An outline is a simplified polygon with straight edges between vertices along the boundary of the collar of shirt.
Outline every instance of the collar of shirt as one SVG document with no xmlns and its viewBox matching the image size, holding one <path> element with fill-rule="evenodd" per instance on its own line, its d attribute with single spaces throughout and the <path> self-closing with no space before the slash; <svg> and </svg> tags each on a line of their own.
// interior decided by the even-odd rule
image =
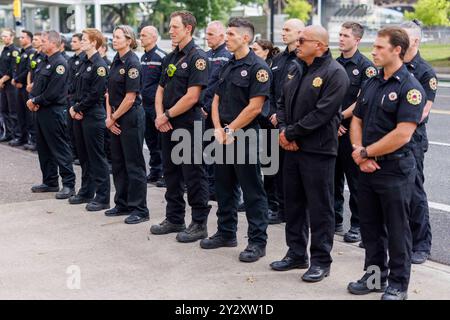
<svg viewBox="0 0 450 320">
<path fill-rule="evenodd" d="M 115 56 L 113 62 L 114 64 L 115 62 L 120 60 L 123 63 L 125 63 L 129 56 L 131 56 L 132 52 L 132 50 L 129 50 L 128 52 L 121 57 L 120 58 L 119 53 L 115 53 L 117 54 Z"/>
<path fill-rule="evenodd" d="M 156 44 L 151 50 L 147 51 L 144 52 L 144 56 L 150 58 L 151 58 L 151 57 L 155 52 L 158 48 Z"/>
<path fill-rule="evenodd" d="M 416 69 L 416 67 L 420 64 L 421 58 L 419 50 L 416 55 L 410 62 L 406 63 L 407 66 L 412 68 L 415 69 Z"/>
<path fill-rule="evenodd" d="M 312 64 L 307 69 L 316 68 L 320 67 L 323 63 L 332 58 L 330 50 L 328 49 L 323 55 L 314 59 Z"/>
<path fill-rule="evenodd" d="M 193 38 L 182 50 L 179 49 L 179 46 L 176 47 L 174 51 L 175 55 L 179 54 L 181 52 L 184 54 L 182 55 L 188 55 L 191 50 L 195 45 L 195 42 Z"/>
<path fill-rule="evenodd" d="M 226 43 L 224 43 L 222 44 L 215 49 L 211 49 L 213 56 L 218 53 L 225 49 L 226 45 Z"/>
<path fill-rule="evenodd" d="M 296 57 L 296 54 L 295 49 L 289 52 L 288 47 L 286 47 L 284 51 L 282 53 L 283 56 L 291 57 L 290 56 Z"/>
<path fill-rule="evenodd" d="M 230 63 L 236 66 L 243 65 L 243 64 L 252 65 L 255 59 L 256 55 L 253 50 L 250 49 L 249 53 L 244 58 L 237 60 L 236 59 L 234 55 L 233 56 L 230 60 Z"/>
<path fill-rule="evenodd" d="M 389 80 L 394 79 L 399 82 L 403 81 L 403 79 L 404 79 L 410 75 L 409 71 L 408 71 L 406 66 L 403 64 L 391 77 L 386 80 L 384 78 L 384 69 L 381 69 L 378 75 L 376 76 L 379 81 L 383 83 L 386 82 L 391 81 Z"/>
<path fill-rule="evenodd" d="M 337 58 L 338 62 L 340 62 L 344 64 L 351 63 L 355 65 L 359 65 L 357 64 L 359 63 L 361 58 L 361 54 L 359 50 L 356 50 L 355 54 L 350 58 L 348 59 L 344 58 L 342 52 L 341 55 Z"/>
<path fill-rule="evenodd" d="M 61 55 L 63 54 L 61 52 L 57 52 L 55 53 L 49 57 L 50 56 L 46 56 L 46 62 L 47 60 L 50 64 L 51 63 L 55 60 Z"/>
</svg>

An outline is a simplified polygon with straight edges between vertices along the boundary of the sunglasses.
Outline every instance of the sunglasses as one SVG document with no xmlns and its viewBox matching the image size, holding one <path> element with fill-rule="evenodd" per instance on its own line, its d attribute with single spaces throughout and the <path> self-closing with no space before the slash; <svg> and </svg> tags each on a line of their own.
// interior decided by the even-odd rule
<svg viewBox="0 0 450 320">
<path fill-rule="evenodd" d="M 306 42 L 316 42 L 321 43 L 321 42 L 317 40 L 307 39 L 306 39 L 302 37 L 301 36 L 298 40 L 299 44 L 302 45 Z"/>
</svg>

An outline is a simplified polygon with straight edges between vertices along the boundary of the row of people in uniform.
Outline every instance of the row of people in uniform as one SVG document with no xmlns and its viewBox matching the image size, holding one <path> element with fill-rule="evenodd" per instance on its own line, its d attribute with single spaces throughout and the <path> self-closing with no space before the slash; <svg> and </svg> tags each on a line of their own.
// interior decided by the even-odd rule
<svg viewBox="0 0 450 320">
<path fill-rule="evenodd" d="M 156 46 L 157 32 L 152 26 L 141 30 L 141 39 L 146 51 L 140 62 L 132 50 L 136 47 L 136 38 L 131 27 L 119 26 L 114 30 L 113 46 L 117 53 L 109 71 L 97 51 L 103 42 L 101 33 L 94 29 L 84 29 L 81 43 L 86 57 L 75 77 L 73 101 L 70 108 L 82 168 L 82 187 L 75 196 L 69 145 L 65 138 L 63 114 L 68 66 L 57 51 L 61 40 L 56 32 L 45 32 L 43 38 L 43 51 L 47 55 L 26 105 L 37 114 L 38 150 L 44 182 L 33 191 L 57 191 L 58 165 L 64 188 L 59 194 L 73 203 L 88 202 L 87 209 L 94 211 L 109 208 L 109 181 L 102 133 L 105 127 L 110 131 L 113 178 L 116 190 L 114 199 L 115 207 L 104 212 L 108 216 L 127 215 L 125 223 L 140 223 L 149 219 L 146 197 L 146 171 L 142 147 L 149 125 L 153 123 L 154 148 L 148 148 L 162 164 L 163 172 L 153 171 L 158 179 L 163 173 L 166 186 L 166 218 L 149 229 L 155 235 L 176 233 L 178 242 L 199 242 L 203 250 L 237 246 L 237 206 L 241 187 L 248 223 L 248 245 L 238 258 L 244 262 L 254 262 L 265 255 L 269 220 L 286 220 L 286 238 L 289 249 L 284 258 L 271 264 L 272 269 L 282 271 L 298 268 L 309 269 L 302 277 L 303 281 L 316 282 L 329 275 L 334 232 L 342 221 L 335 218 L 343 191 L 335 193 L 335 184 L 342 187 L 342 173 L 346 177 L 351 193 L 352 226 L 346 237 L 353 241 L 361 236 L 366 249 L 365 271 L 371 265 L 380 267 L 382 288 L 371 289 L 369 272 L 348 287 L 350 293 L 361 294 L 385 290 L 384 299 L 405 299 L 408 286 L 412 253 L 414 248 L 409 222 L 420 224 L 420 231 L 429 230 L 428 212 L 418 211 L 411 202 L 412 191 L 426 198 L 417 162 L 423 161 L 423 147 L 415 137 L 430 108 L 437 86 L 435 76 L 419 83 L 407 69 L 409 65 L 427 75 L 432 75 L 418 53 L 417 25 L 383 28 L 378 34 L 372 53 L 376 67 L 356 49 L 364 29 L 357 23 L 344 23 L 340 33 L 341 57 L 336 61 L 330 56 L 328 32 L 323 27 L 307 26 L 294 18 L 283 25 L 283 40 L 287 49 L 273 58 L 271 67 L 250 48 L 254 35 L 254 26 L 243 18 L 230 19 L 226 30 L 219 22 L 210 23 L 207 30 L 208 45 L 213 49 L 206 53 L 195 45 L 192 36 L 197 23 L 191 13 L 182 11 L 171 14 L 169 34 L 176 48 L 167 56 Z M 224 153 L 237 144 L 238 131 L 258 130 L 262 127 L 279 129 L 281 167 L 276 177 L 262 177 L 259 163 L 215 164 L 212 170 L 194 161 L 178 164 L 170 157 L 176 144 L 171 138 L 175 129 L 185 129 L 194 136 L 194 122 L 203 119 L 206 127 L 214 128 L 216 142 L 223 145 Z M 210 212 L 207 170 L 214 174 L 218 221 L 217 232 L 208 238 L 206 223 Z M 269 190 L 278 194 L 277 207 L 269 218 Z M 185 188 L 192 215 L 190 226 L 185 225 Z M 245 157 L 255 150 L 245 141 Z M 429 248 L 419 247 L 415 252 L 429 253 Z M 264 186 L 272 178 L 275 188 Z M 307 249 L 310 232 L 311 238 L 309 254 Z M 192 140 L 192 158 L 196 151 Z M 414 155 L 422 149 L 422 157 Z M 417 238 L 426 242 L 421 233 Z M 403 64 L 409 56 L 410 64 Z"/>
</svg>

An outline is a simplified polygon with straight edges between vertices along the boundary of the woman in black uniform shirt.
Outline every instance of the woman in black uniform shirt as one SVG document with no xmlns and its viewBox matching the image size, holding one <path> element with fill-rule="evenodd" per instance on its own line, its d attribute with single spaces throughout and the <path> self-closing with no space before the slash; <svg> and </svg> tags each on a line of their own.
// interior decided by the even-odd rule
<svg viewBox="0 0 450 320">
<path fill-rule="evenodd" d="M 86 207 L 87 211 L 97 211 L 110 208 L 110 185 L 109 172 L 104 151 L 104 135 L 106 114 L 103 106 L 107 80 L 107 66 L 97 50 L 102 45 L 103 37 L 100 31 L 92 28 L 83 30 L 81 48 L 86 54 L 78 71 L 74 76 L 74 91 L 73 101 L 76 103 L 69 108 L 70 116 L 74 119 L 73 128 L 76 147 L 82 169 L 82 183 L 78 194 L 69 198 L 69 203 L 74 204 L 88 203 Z"/>
<path fill-rule="evenodd" d="M 124 221 L 128 224 L 135 224 L 149 220 L 149 213 L 146 202 L 147 189 L 145 161 L 143 155 L 143 144 L 145 128 L 145 114 L 141 104 L 140 91 L 140 60 L 132 50 L 137 47 L 136 38 L 131 27 L 122 25 L 115 28 L 113 35 L 113 46 L 117 53 L 111 65 L 106 100 L 107 115 L 106 126 L 111 132 L 111 145 L 112 171 L 116 192 L 114 200 L 116 206 L 104 213 L 108 216 L 130 215 Z"/>
</svg>

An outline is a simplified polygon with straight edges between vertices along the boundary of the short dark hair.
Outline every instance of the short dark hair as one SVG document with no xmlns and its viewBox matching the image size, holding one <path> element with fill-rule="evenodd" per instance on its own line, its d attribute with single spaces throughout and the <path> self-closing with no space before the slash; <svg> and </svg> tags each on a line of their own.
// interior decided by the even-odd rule
<svg viewBox="0 0 450 320">
<path fill-rule="evenodd" d="M 255 29 L 253 24 L 249 21 L 243 18 L 237 17 L 235 18 L 230 18 L 230 19 L 227 25 L 229 27 L 243 28 L 247 30 L 249 32 L 251 39 L 252 40 L 253 40 L 255 32 Z"/>
<path fill-rule="evenodd" d="M 76 33 L 72 35 L 72 39 L 74 37 L 78 38 L 79 41 L 83 40 L 82 39 L 82 33 Z"/>
<path fill-rule="evenodd" d="M 356 22 L 352 22 L 351 21 L 343 23 L 341 27 L 347 29 L 351 29 L 352 31 L 353 36 L 354 36 L 360 39 L 363 37 L 364 33 L 364 27 L 360 24 Z"/>
<path fill-rule="evenodd" d="M 34 35 L 34 37 L 37 36 L 42 36 L 42 32 L 36 32 Z"/>
<path fill-rule="evenodd" d="M 403 60 L 406 52 L 409 47 L 410 43 L 409 42 L 409 37 L 405 30 L 399 27 L 384 27 L 380 31 L 379 30 L 377 35 L 380 37 L 388 37 L 389 39 L 389 43 L 394 47 L 401 46 L 400 59 Z"/>
<path fill-rule="evenodd" d="M 177 17 L 181 17 L 182 22 L 185 27 L 189 25 L 192 27 L 191 34 L 192 36 L 197 25 L 197 22 L 195 17 L 191 12 L 187 11 L 175 11 L 170 15 L 170 19 Z"/>
<path fill-rule="evenodd" d="M 23 29 L 25 30 L 22 30 L 21 32 L 26 34 L 32 41 L 33 39 L 33 33 L 31 31 L 27 30 Z"/>
<path fill-rule="evenodd" d="M 60 46 L 63 45 L 65 46 L 63 47 L 66 47 L 68 43 L 67 39 L 64 35 L 60 34 Z"/>
</svg>

